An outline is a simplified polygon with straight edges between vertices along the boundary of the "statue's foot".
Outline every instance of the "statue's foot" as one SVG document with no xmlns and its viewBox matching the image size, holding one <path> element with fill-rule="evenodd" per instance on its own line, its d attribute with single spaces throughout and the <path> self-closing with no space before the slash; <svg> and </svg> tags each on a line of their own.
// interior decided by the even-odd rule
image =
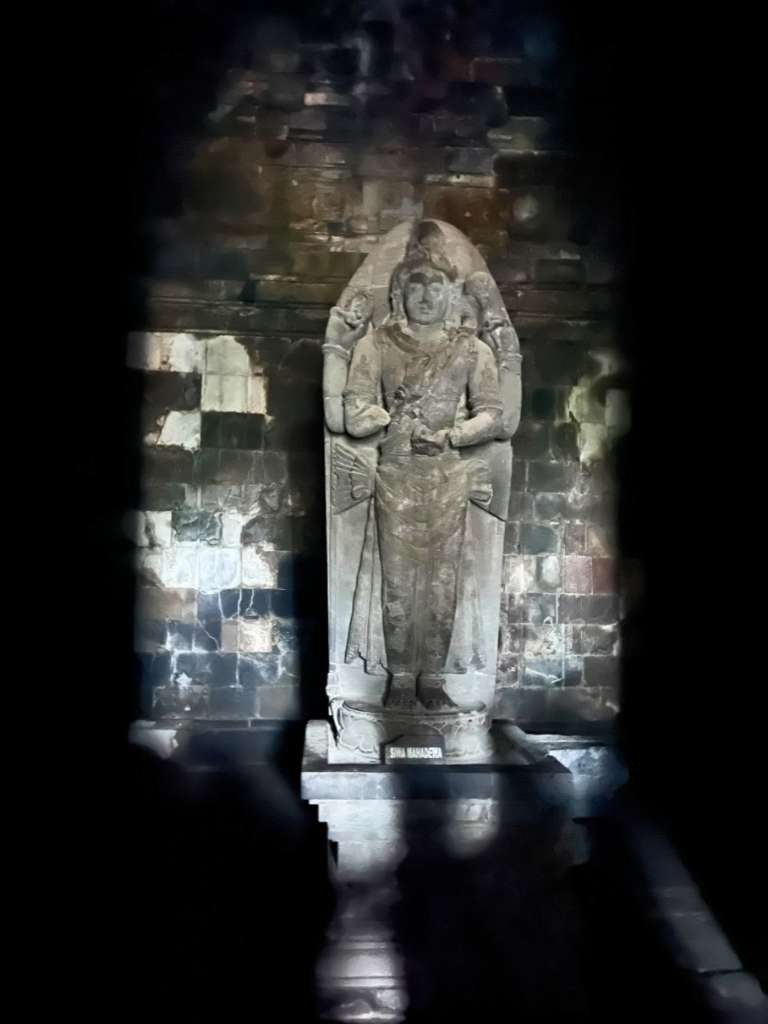
<svg viewBox="0 0 768 1024">
<path fill-rule="evenodd" d="M 415 691 L 415 679 L 411 676 L 399 679 L 396 675 L 391 682 L 386 696 L 383 701 L 383 707 L 404 710 L 415 710 L 418 706 Z"/>
<path fill-rule="evenodd" d="M 418 689 L 419 701 L 426 710 L 434 712 L 457 710 L 458 706 L 445 691 L 444 687 L 445 681 L 439 677 L 428 680 L 421 680 Z"/>
</svg>

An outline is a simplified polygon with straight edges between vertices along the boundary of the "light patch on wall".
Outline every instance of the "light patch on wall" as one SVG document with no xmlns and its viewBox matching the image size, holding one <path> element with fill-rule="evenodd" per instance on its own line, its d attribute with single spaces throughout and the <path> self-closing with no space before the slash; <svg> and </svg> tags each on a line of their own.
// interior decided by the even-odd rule
<svg viewBox="0 0 768 1024">
<path fill-rule="evenodd" d="M 276 587 L 277 581 L 277 574 L 275 568 L 271 562 L 260 554 L 250 545 L 242 549 L 242 582 L 244 586 L 270 589 Z"/>
<path fill-rule="evenodd" d="M 222 335 L 207 339 L 206 347 L 205 373 L 226 376 L 239 376 L 248 377 L 252 373 L 248 355 L 245 349 L 232 335 Z"/>
<path fill-rule="evenodd" d="M 238 624 L 237 620 L 227 620 L 222 623 L 221 630 L 221 651 L 227 653 L 236 653 L 238 648 Z"/>
<path fill-rule="evenodd" d="M 536 580 L 536 561 L 535 556 L 525 555 L 510 555 L 505 557 L 504 564 L 504 577 L 506 589 L 509 593 L 523 593 L 534 587 Z"/>
<path fill-rule="evenodd" d="M 222 526 L 222 535 L 221 542 L 224 547 L 239 547 L 241 534 L 243 525 L 247 520 L 247 516 L 235 511 L 228 510 L 223 513 L 221 520 Z"/>
<path fill-rule="evenodd" d="M 238 651 L 245 653 L 268 653 L 272 651 L 274 643 L 274 622 L 268 618 L 260 618 L 258 619 L 242 619 L 238 621 Z"/>
<path fill-rule="evenodd" d="M 198 582 L 199 558 L 198 547 L 186 546 L 174 546 L 164 551 L 161 572 L 161 582 L 164 587 L 177 588 L 197 588 Z"/>
<path fill-rule="evenodd" d="M 252 375 L 248 380 L 248 384 L 247 407 L 245 412 L 266 414 L 266 391 L 265 380 L 262 375 Z"/>
<path fill-rule="evenodd" d="M 240 548 L 208 547 L 200 550 L 199 555 L 199 589 L 205 593 L 212 593 L 227 589 L 235 589 L 240 585 L 241 567 Z"/>
<path fill-rule="evenodd" d="M 266 413 L 266 396 L 264 378 L 260 375 L 243 376 L 206 373 L 203 380 L 201 407 L 203 411 Z"/>
<path fill-rule="evenodd" d="M 273 651 L 274 645 L 274 620 L 264 617 L 256 619 L 237 618 L 222 623 L 221 642 L 221 650 L 225 652 L 250 654 L 255 653 L 269 653 Z"/>
<path fill-rule="evenodd" d="M 171 410 L 164 418 L 155 443 L 160 446 L 179 447 L 189 450 L 199 449 L 201 434 L 201 413 L 197 411 L 187 411 Z M 148 434 L 145 440 L 148 444 L 152 444 L 156 434 Z"/>
<path fill-rule="evenodd" d="M 566 405 L 566 414 L 578 428 L 577 441 L 581 465 L 587 467 L 606 458 L 614 441 L 630 428 L 630 405 L 627 390 L 610 386 L 621 372 L 621 363 L 617 353 L 605 350 L 591 350 L 590 357 L 597 366 L 596 372 L 582 376 L 570 390 Z"/>
<path fill-rule="evenodd" d="M 246 411 L 247 399 L 247 378 L 241 376 L 216 374 L 206 372 L 203 381 L 201 406 L 203 411 L 222 411 L 241 412 Z"/>
<path fill-rule="evenodd" d="M 205 345 L 204 340 L 188 333 L 154 332 L 132 332 L 128 335 L 127 352 L 127 365 L 131 368 L 142 370 L 158 370 L 182 373 L 201 373 L 203 368 Z"/>
<path fill-rule="evenodd" d="M 580 458 L 582 465 L 589 465 L 604 458 L 607 453 L 609 440 L 609 432 L 605 425 L 593 423 L 580 423 L 577 440 Z"/>
<path fill-rule="evenodd" d="M 161 587 L 165 585 L 164 580 L 163 557 L 163 551 L 159 549 L 139 549 L 136 554 L 135 561 L 136 569 L 145 582 Z"/>
<path fill-rule="evenodd" d="M 137 547 L 158 548 L 170 547 L 172 539 L 171 520 L 172 513 L 168 511 L 132 511 L 126 518 L 126 531 Z"/>
</svg>

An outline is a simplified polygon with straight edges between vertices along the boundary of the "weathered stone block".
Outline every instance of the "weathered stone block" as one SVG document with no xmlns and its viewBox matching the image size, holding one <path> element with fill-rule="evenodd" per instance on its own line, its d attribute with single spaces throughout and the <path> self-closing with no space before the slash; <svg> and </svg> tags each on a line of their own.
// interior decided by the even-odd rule
<svg viewBox="0 0 768 1024">
<path fill-rule="evenodd" d="M 187 493 L 183 485 L 171 483 L 150 483 L 145 481 L 142 486 L 141 503 L 143 509 L 149 511 L 164 511 L 184 506 L 187 502 Z"/>
<path fill-rule="evenodd" d="M 563 533 L 563 553 L 566 555 L 583 555 L 586 551 L 586 532 L 587 528 L 584 524 L 568 522 L 564 524 Z M 549 497 L 547 494 L 541 497 Z"/>
<path fill-rule="evenodd" d="M 566 593 L 579 594 L 592 594 L 593 586 L 592 559 L 587 556 L 569 555 L 564 558 L 564 570 L 563 589 Z"/>
<path fill-rule="evenodd" d="M 163 585 L 172 588 L 197 588 L 199 579 L 199 553 L 196 547 L 186 546 L 179 547 L 173 546 L 163 552 L 160 572 Z"/>
<path fill-rule="evenodd" d="M 140 370 L 169 371 L 179 373 L 201 373 L 204 365 L 204 341 L 189 333 L 159 332 L 132 332 L 128 335 L 127 348 L 127 366 Z"/>
<path fill-rule="evenodd" d="M 167 623 L 166 631 L 167 643 L 168 649 L 174 652 L 183 651 L 191 651 L 194 647 L 194 642 L 195 632 L 198 627 L 194 624 L 190 623 L 185 623 L 172 620 Z"/>
<path fill-rule="evenodd" d="M 549 387 L 534 389 L 530 395 L 530 413 L 535 419 L 552 421 L 561 416 L 564 408 L 563 396 L 557 389 Z"/>
<path fill-rule="evenodd" d="M 528 468 L 528 461 L 519 456 L 515 449 L 514 454 L 511 482 L 511 487 L 513 491 L 525 492 L 527 490 Z"/>
<path fill-rule="evenodd" d="M 154 432 L 147 436 L 147 441 L 165 447 L 178 447 L 192 452 L 200 447 L 201 420 L 199 411 L 180 411 L 172 410 L 163 417 L 158 434 Z"/>
<path fill-rule="evenodd" d="M 273 613 L 280 618 L 292 619 L 296 615 L 297 605 L 297 595 L 294 588 L 286 589 L 275 590 L 271 597 L 271 605 Z"/>
<path fill-rule="evenodd" d="M 254 462 L 253 453 L 249 450 L 224 449 L 219 452 L 219 462 L 217 479 L 237 483 L 249 483 L 253 478 L 253 470 Z"/>
<path fill-rule="evenodd" d="M 581 686 L 583 683 L 583 659 L 579 657 L 565 657 L 563 661 L 563 685 L 568 687 Z"/>
<path fill-rule="evenodd" d="M 142 418 L 145 430 L 151 430 L 157 420 L 166 415 L 170 410 L 187 411 L 197 410 L 200 405 L 200 376 L 196 374 L 186 374 L 151 371 L 141 374 L 138 381 L 133 381 L 134 386 L 138 385 L 142 395 Z"/>
<path fill-rule="evenodd" d="M 522 723 L 529 723 L 546 721 L 546 713 L 547 705 L 545 688 L 539 685 L 533 686 L 521 686 L 504 687 L 497 692 L 496 713 L 498 717 Z"/>
<path fill-rule="evenodd" d="M 220 618 L 202 621 L 194 628 L 192 640 L 192 649 L 196 651 L 201 651 L 210 652 L 222 649 L 222 623 Z"/>
<path fill-rule="evenodd" d="M 271 609 L 271 599 L 272 591 L 267 589 L 258 589 L 244 588 L 239 591 L 237 611 L 242 618 L 259 618 L 268 615 Z"/>
<path fill-rule="evenodd" d="M 551 429 L 551 450 L 553 457 L 559 461 L 570 461 L 577 462 L 580 458 L 580 453 L 578 441 L 578 429 L 575 423 L 569 422 L 562 422 L 554 425 Z"/>
<path fill-rule="evenodd" d="M 203 447 L 211 448 L 252 450 L 261 448 L 264 436 L 264 415 L 230 412 L 204 412 L 202 416 L 202 441 Z"/>
<path fill-rule="evenodd" d="M 570 286 L 579 287 L 584 285 L 586 276 L 584 266 L 581 260 L 575 259 L 541 259 L 536 261 L 534 268 L 534 278 L 537 284 L 542 285 L 559 287 Z"/>
<path fill-rule="evenodd" d="M 550 592 L 559 590 L 561 585 L 562 567 L 560 558 L 556 555 L 536 556 L 536 589 L 546 592 Z"/>
<path fill-rule="evenodd" d="M 195 622 L 196 617 L 196 609 L 197 591 L 193 589 L 173 589 L 156 586 L 147 586 L 139 585 L 137 593 L 137 614 L 140 618 L 152 620 L 175 620 L 187 623 Z"/>
<path fill-rule="evenodd" d="M 545 492 L 530 496 L 533 501 L 535 519 L 541 521 L 558 522 L 567 518 L 568 502 L 566 495 L 552 492 Z"/>
<path fill-rule="evenodd" d="M 252 544 L 264 548 L 283 550 L 290 550 L 294 547 L 293 538 L 300 528 L 296 520 L 284 516 L 278 517 L 265 517 L 260 514 L 244 523 L 239 541 L 244 545 Z"/>
<path fill-rule="evenodd" d="M 519 554 L 521 549 L 520 546 L 520 525 L 516 522 L 508 522 L 505 527 L 504 542 L 504 554 Z"/>
<path fill-rule="evenodd" d="M 221 619 L 222 615 L 221 602 L 221 595 L 217 593 L 203 593 L 199 592 L 197 599 L 198 620 L 203 621 L 213 619 Z"/>
<path fill-rule="evenodd" d="M 608 721 L 615 716 L 617 709 L 615 697 L 611 692 L 598 689 L 588 689 L 583 686 L 553 687 L 547 691 L 545 721 L 561 726 Z"/>
<path fill-rule="evenodd" d="M 557 531 L 549 526 L 545 526 L 523 523 L 520 527 L 520 541 L 521 551 L 526 554 L 538 554 L 556 552 L 558 547 L 558 536 Z"/>
<path fill-rule="evenodd" d="M 175 540 L 179 543 L 200 542 L 211 545 L 216 545 L 222 542 L 222 522 L 219 514 L 196 509 L 179 509 L 172 512 L 172 524 Z"/>
<path fill-rule="evenodd" d="M 605 656 L 590 656 L 584 658 L 584 682 L 587 687 L 598 687 L 608 690 L 616 690 L 618 686 L 620 677 L 620 662 L 617 657 Z"/>
<path fill-rule="evenodd" d="M 248 411 L 248 378 L 237 376 L 226 376 L 214 374 L 206 374 L 203 384 L 201 407 L 203 412 L 212 411 L 244 412 Z"/>
<path fill-rule="evenodd" d="M 267 653 L 265 654 L 241 654 L 238 659 L 238 678 L 240 683 L 244 688 L 253 690 L 261 686 L 271 685 L 275 683 L 278 677 L 280 667 L 278 654 Z"/>
<path fill-rule="evenodd" d="M 534 625 L 553 623 L 557 621 L 557 596 L 553 594 L 531 594 L 524 595 L 522 611 L 524 622 Z"/>
<path fill-rule="evenodd" d="M 241 530 L 247 518 L 240 511 L 233 509 L 227 509 L 220 514 L 221 524 L 221 542 L 224 547 L 235 547 L 241 543 Z"/>
<path fill-rule="evenodd" d="M 256 716 L 257 702 L 256 693 L 236 684 L 211 687 L 208 717 L 224 719 L 248 719 Z"/>
<path fill-rule="evenodd" d="M 617 587 L 617 570 L 616 561 L 612 558 L 595 558 L 593 561 L 594 585 L 594 593 L 612 593 L 616 591 Z"/>
<path fill-rule="evenodd" d="M 508 509 L 508 519 L 515 521 L 529 519 L 533 518 L 534 499 L 532 495 L 519 490 L 512 490 L 510 493 L 510 499 Z"/>
<path fill-rule="evenodd" d="M 161 548 L 170 546 L 172 538 L 171 529 L 172 511 L 139 511 L 130 513 L 129 524 L 130 534 L 135 544 L 140 547 Z"/>
<path fill-rule="evenodd" d="M 531 460 L 548 458 L 549 453 L 549 431 L 546 424 L 533 422 L 529 419 L 524 419 L 513 440 L 515 454 L 519 460 Z"/>
<path fill-rule="evenodd" d="M 556 340 L 533 346 L 532 352 L 535 368 L 541 380 L 548 383 L 575 385 L 583 376 L 592 377 L 599 375 L 599 364 L 590 355 L 585 346 L 576 340 Z"/>
<path fill-rule="evenodd" d="M 523 666 L 522 686 L 527 687 L 545 687 L 561 685 L 563 678 L 563 665 L 562 656 L 553 658 L 545 658 L 525 659 Z"/>
<path fill-rule="evenodd" d="M 523 627 L 524 631 L 523 652 L 526 664 L 537 659 L 548 658 L 562 658 L 565 648 L 564 627 L 556 624 L 543 624 L 539 625 L 527 624 Z"/>
<path fill-rule="evenodd" d="M 209 690 L 207 685 L 185 682 L 176 682 L 156 688 L 153 693 L 152 710 L 152 717 L 156 719 L 186 719 L 207 717 L 209 709 Z"/>
<path fill-rule="evenodd" d="M 535 581 L 535 562 L 532 556 L 525 556 L 516 554 L 504 555 L 503 575 L 504 586 L 509 593 L 525 593 L 529 588 L 533 588 Z"/>
<path fill-rule="evenodd" d="M 586 545 L 587 551 L 597 559 L 604 558 L 611 558 L 616 552 L 616 548 L 615 531 L 612 527 L 600 525 L 588 525 L 586 528 Z"/>
<path fill-rule="evenodd" d="M 615 655 L 617 646 L 618 638 L 617 626 L 613 625 L 575 625 L 570 627 L 570 649 L 574 654 L 587 655 Z"/>
<path fill-rule="evenodd" d="M 529 466 L 528 485 L 530 490 L 534 492 L 560 492 L 567 491 L 573 484 L 575 477 L 575 470 L 573 466 L 561 463 L 530 461 Z"/>
<path fill-rule="evenodd" d="M 230 335 L 221 335 L 206 340 L 206 361 L 205 368 L 206 374 L 213 374 L 226 377 L 250 377 L 252 372 L 251 363 L 246 349 L 237 338 Z"/>
<path fill-rule="evenodd" d="M 213 593 L 226 589 L 232 589 L 238 587 L 241 581 L 241 553 L 239 548 L 205 547 L 199 549 L 199 589 L 204 592 Z"/>
<path fill-rule="evenodd" d="M 244 618 L 237 621 L 237 650 L 242 653 L 268 653 L 272 651 L 274 644 L 274 627 L 271 619 L 264 617 L 257 618 Z"/>
<path fill-rule="evenodd" d="M 473 147 L 452 148 L 446 147 L 443 151 L 445 155 L 445 170 L 452 174 L 468 174 L 487 175 L 492 173 L 496 154 L 492 149 Z"/>
<path fill-rule="evenodd" d="M 166 622 L 141 618 L 137 618 L 134 628 L 134 642 L 133 646 L 135 651 L 150 654 L 161 654 L 166 650 L 167 630 Z"/>
<path fill-rule="evenodd" d="M 506 628 L 505 624 L 511 625 L 523 623 L 523 616 L 525 595 L 515 594 L 509 593 L 504 589 L 502 589 L 500 605 L 500 614 L 501 628 L 502 632 Z"/>
<path fill-rule="evenodd" d="M 579 622 L 597 624 L 611 624 L 618 621 L 618 599 L 615 595 L 597 596 L 581 596 L 561 594 L 558 600 L 558 608 L 559 620 L 564 623 L 573 622 Z"/>
<path fill-rule="evenodd" d="M 258 690 L 258 699 L 259 717 L 266 719 L 297 719 L 301 717 L 301 706 L 300 691 L 298 686 L 290 686 L 280 685 L 263 687 Z"/>
<path fill-rule="evenodd" d="M 260 553 L 253 546 L 247 546 L 242 549 L 242 583 L 245 588 L 266 589 L 274 589 L 277 584 L 277 560 L 273 553 L 267 552 Z"/>
</svg>

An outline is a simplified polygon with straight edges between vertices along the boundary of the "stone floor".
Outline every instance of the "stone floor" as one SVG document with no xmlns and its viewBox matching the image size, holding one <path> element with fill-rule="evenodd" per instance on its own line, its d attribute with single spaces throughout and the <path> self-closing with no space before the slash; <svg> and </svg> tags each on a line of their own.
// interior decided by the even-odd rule
<svg viewBox="0 0 768 1024">
<path fill-rule="evenodd" d="M 672 1020 L 754 1024 L 765 1019 L 765 997 L 755 979 L 746 972 L 667 841 L 626 799 L 600 804 L 588 779 L 596 751 L 548 736 L 551 754 L 569 763 L 575 780 L 582 855 L 574 857 L 573 829 L 564 847 L 561 819 L 538 806 L 524 827 L 496 828 L 473 846 L 456 844 L 437 818 L 427 830 L 414 809 L 435 795 L 417 790 L 402 819 L 404 853 L 396 867 L 396 900 L 381 877 L 358 878 L 371 908 L 383 905 L 400 951 L 408 999 L 405 1024 L 465 1022 L 644 1022 L 661 1015 Z M 274 748 L 249 755 L 246 743 L 230 745 L 228 754 L 210 738 L 185 748 L 162 736 L 155 752 L 134 746 L 126 753 L 123 855 L 131 870 L 120 875 L 120 905 L 115 916 L 121 938 L 131 937 L 132 957 L 117 958 L 126 1007 L 187 1020 L 277 1019 L 315 1023 L 318 1016 L 314 976 L 339 899 L 332 889 L 323 831 L 309 805 L 298 799 L 298 778 L 276 766 Z M 350 988 L 351 1019 L 372 1019 Z"/>
</svg>

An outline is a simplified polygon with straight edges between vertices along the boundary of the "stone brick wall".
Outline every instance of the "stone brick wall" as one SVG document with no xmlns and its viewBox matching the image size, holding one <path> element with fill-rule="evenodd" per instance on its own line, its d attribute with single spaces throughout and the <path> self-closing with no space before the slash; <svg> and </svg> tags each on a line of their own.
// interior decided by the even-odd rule
<svg viewBox="0 0 768 1024">
<path fill-rule="evenodd" d="M 503 579 L 498 714 L 531 725 L 607 720 L 617 710 L 619 600 L 614 522 L 613 442 L 628 427 L 627 371 L 617 346 L 617 209 L 609 176 L 564 85 L 577 87 L 565 35 L 531 15 L 513 19 L 502 5 L 487 4 L 481 15 L 446 6 L 442 31 L 433 12 L 424 22 L 413 7 L 395 13 L 351 16 L 264 21 L 254 27 L 250 46 L 228 70 L 196 136 L 186 125 L 174 142 L 177 197 L 151 224 L 154 266 L 137 284 L 137 310 L 128 345 L 128 388 L 142 408 L 142 497 L 127 526 L 135 541 L 139 583 L 136 635 L 144 715 L 155 718 L 280 719 L 323 715 L 326 644 L 320 345 L 329 307 L 378 237 L 406 217 L 437 217 L 455 224 L 481 249 L 495 275 L 522 342 L 524 401 L 521 429 L 514 440 L 515 464 Z"/>
</svg>

